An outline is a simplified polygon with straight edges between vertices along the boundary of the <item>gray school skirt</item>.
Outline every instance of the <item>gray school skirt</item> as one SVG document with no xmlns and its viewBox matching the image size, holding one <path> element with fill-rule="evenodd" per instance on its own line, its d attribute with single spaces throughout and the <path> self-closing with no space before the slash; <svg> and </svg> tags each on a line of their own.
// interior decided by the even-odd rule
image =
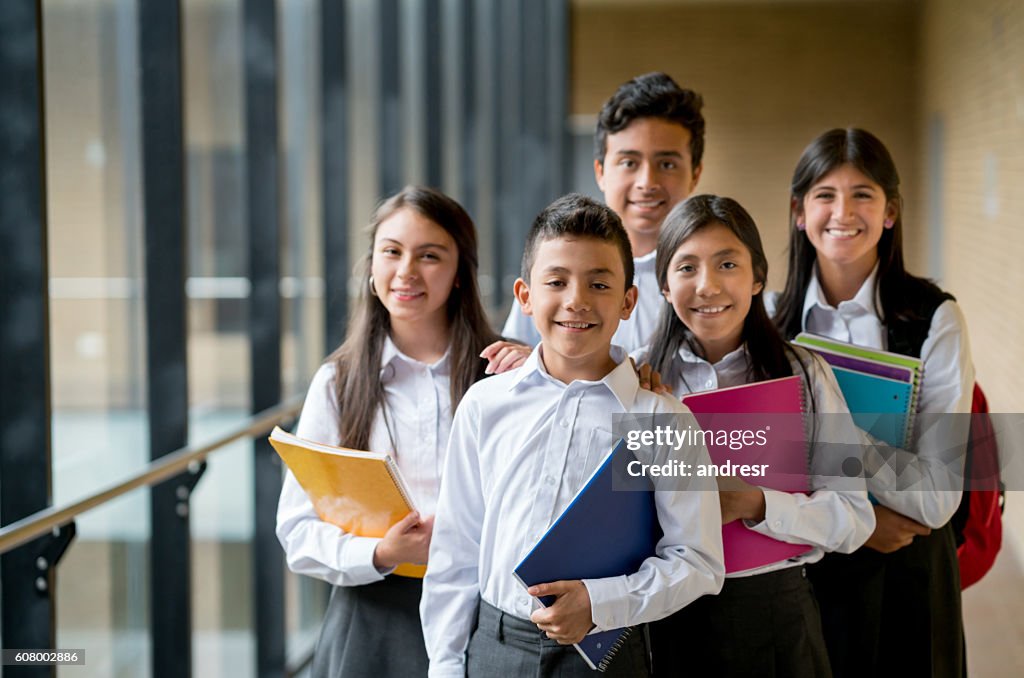
<svg viewBox="0 0 1024 678">
<path fill-rule="evenodd" d="M 691 676 L 805 678 L 829 678 L 831 674 L 818 606 L 803 566 L 794 567 L 746 577 L 727 578 L 719 595 L 703 596 L 673 615 L 650 625 L 654 674 L 657 678 L 684 675 Z"/>
<path fill-rule="evenodd" d="M 947 524 L 925 536 L 916 536 L 910 545 L 888 554 L 879 553 L 865 546 L 848 555 L 832 553 L 807 569 L 821 607 L 823 627 L 835 678 L 859 678 L 863 676 L 892 676 L 902 678 L 962 678 L 967 674 L 961 602 L 959 564 L 951 525 Z"/>
<path fill-rule="evenodd" d="M 392 575 L 379 582 L 358 586 L 333 588 L 314 654 L 311 670 L 312 678 L 401 678 L 426 676 L 428 664 L 419 613 L 423 580 Z"/>
</svg>

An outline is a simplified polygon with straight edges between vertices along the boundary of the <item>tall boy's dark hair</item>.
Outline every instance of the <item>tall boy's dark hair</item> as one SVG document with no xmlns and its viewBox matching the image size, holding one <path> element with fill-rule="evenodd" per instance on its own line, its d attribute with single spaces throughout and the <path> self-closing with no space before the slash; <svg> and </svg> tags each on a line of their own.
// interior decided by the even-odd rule
<svg viewBox="0 0 1024 678">
<path fill-rule="evenodd" d="M 749 359 L 748 381 L 759 381 L 793 375 L 791 358 L 796 359 L 806 374 L 806 368 L 798 355 L 783 338 L 767 314 L 763 300 L 764 286 L 767 282 L 768 264 L 756 224 L 746 210 L 733 199 L 711 195 L 696 195 L 675 206 L 664 220 L 659 236 L 655 265 L 659 289 L 666 290 L 670 264 L 678 248 L 696 233 L 709 226 L 720 224 L 732 231 L 748 250 L 751 256 L 754 280 L 762 284 L 762 290 L 754 295 L 743 326 L 742 336 Z M 648 360 L 654 370 L 667 375 L 675 355 L 684 344 L 696 355 L 706 357 L 704 349 L 695 335 L 679 318 L 670 304 L 664 304 L 657 327 L 650 340 L 651 349 Z"/>
<path fill-rule="evenodd" d="M 816 258 L 816 251 L 805 232 L 796 228 L 798 214 L 802 212 L 805 197 L 811 188 L 830 172 L 848 163 L 881 187 L 888 201 L 897 207 L 893 228 L 884 229 L 877 247 L 879 266 L 875 284 L 876 296 L 882 308 L 875 309 L 885 325 L 900 321 L 922 320 L 913 305 L 915 300 L 929 293 L 941 293 L 932 282 L 912 275 L 905 270 L 902 243 L 902 200 L 899 190 L 899 175 L 890 154 L 882 142 L 869 132 L 857 128 L 837 129 L 820 134 L 803 152 L 794 171 L 791 184 L 790 215 L 789 265 L 785 287 L 777 302 L 775 321 L 786 338 L 793 338 L 801 331 L 803 306 Z"/>
<path fill-rule="evenodd" d="M 690 89 L 683 89 L 667 74 L 660 72 L 651 72 L 637 77 L 621 85 L 604 105 L 599 115 L 595 135 L 595 158 L 603 165 L 607 149 L 607 136 L 621 131 L 639 118 L 660 118 L 680 125 L 690 131 L 690 147 L 692 168 L 697 168 L 701 163 L 704 147 L 705 121 L 701 111 L 703 104 L 702 96 Z"/>
<path fill-rule="evenodd" d="M 356 449 L 367 449 L 376 414 L 384 402 L 384 391 L 380 376 L 380 360 L 385 338 L 390 334 L 390 316 L 380 299 L 371 292 L 369 279 L 374 237 L 381 223 L 402 209 L 411 209 L 443 228 L 454 240 L 459 253 L 455 283 L 448 297 L 450 391 L 452 412 L 472 383 L 483 377 L 486 363 L 477 356 L 483 348 L 500 338 L 490 328 L 480 298 L 477 282 L 478 259 L 476 230 L 470 217 L 456 201 L 436 190 L 424 187 L 409 186 L 382 202 L 376 209 L 367 230 L 371 243 L 365 256 L 361 293 L 343 344 L 326 359 L 335 365 L 335 392 L 340 411 L 339 428 L 341 445 Z"/>
<path fill-rule="evenodd" d="M 611 243 L 617 247 L 622 257 L 625 275 L 625 290 L 633 286 L 634 266 L 630 242 L 620 218 L 612 209 L 582 194 L 572 193 L 557 199 L 537 215 L 528 234 L 522 261 L 521 278 L 529 283 L 537 248 L 541 242 L 568 236 L 592 238 Z"/>
</svg>

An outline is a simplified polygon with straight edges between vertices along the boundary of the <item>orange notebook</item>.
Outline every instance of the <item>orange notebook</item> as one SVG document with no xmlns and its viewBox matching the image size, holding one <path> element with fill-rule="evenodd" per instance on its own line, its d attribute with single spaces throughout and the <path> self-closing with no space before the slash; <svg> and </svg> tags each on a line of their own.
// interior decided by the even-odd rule
<svg viewBox="0 0 1024 678">
<path fill-rule="evenodd" d="M 410 493 L 395 462 L 388 454 L 340 448 L 301 439 L 275 426 L 268 440 L 306 492 L 321 519 L 343 529 L 348 533 L 366 537 L 383 537 L 389 528 L 415 509 Z M 393 572 L 402 576 L 422 578 L 425 571 L 424 565 L 401 564 Z"/>
</svg>

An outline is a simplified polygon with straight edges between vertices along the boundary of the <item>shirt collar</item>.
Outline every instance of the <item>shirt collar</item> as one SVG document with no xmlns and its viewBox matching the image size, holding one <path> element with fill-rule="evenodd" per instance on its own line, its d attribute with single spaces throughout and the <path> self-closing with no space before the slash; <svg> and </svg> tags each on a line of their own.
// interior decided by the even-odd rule
<svg viewBox="0 0 1024 678">
<path fill-rule="evenodd" d="M 827 301 L 819 280 L 817 263 L 813 268 L 805 297 L 802 314 L 802 326 L 806 327 L 810 312 L 816 307 L 826 310 L 836 310 Z M 866 311 L 872 311 L 878 304 L 877 293 L 875 285 L 880 264 L 877 261 L 874 267 L 853 298 L 846 303 L 854 304 Z"/>
<path fill-rule="evenodd" d="M 401 352 L 394 343 L 390 336 L 386 336 L 384 342 L 381 353 L 380 372 L 381 379 L 387 381 L 394 375 L 395 369 L 394 363 L 399 362 L 412 366 L 427 366 L 434 374 L 447 374 L 449 366 L 450 346 L 439 360 L 432 364 L 427 364 L 412 358 Z"/>
<path fill-rule="evenodd" d="M 598 382 L 578 382 L 584 384 L 604 384 L 616 398 L 625 411 L 629 411 L 634 403 L 639 386 L 639 380 L 625 350 L 613 344 L 610 348 L 610 356 L 617 366 Z M 527 381 L 540 379 L 554 383 L 564 388 L 563 384 L 550 375 L 546 370 L 541 359 L 542 344 L 538 344 L 527 359 L 519 368 L 509 386 L 510 391 Z"/>
<path fill-rule="evenodd" d="M 738 348 L 728 353 L 719 361 L 712 366 L 717 369 L 730 368 L 738 363 L 742 363 L 745 368 L 747 361 L 746 344 L 742 344 Z M 677 354 L 679 359 L 684 362 L 698 364 L 711 364 L 705 359 L 693 353 L 685 344 L 680 347 Z"/>
</svg>

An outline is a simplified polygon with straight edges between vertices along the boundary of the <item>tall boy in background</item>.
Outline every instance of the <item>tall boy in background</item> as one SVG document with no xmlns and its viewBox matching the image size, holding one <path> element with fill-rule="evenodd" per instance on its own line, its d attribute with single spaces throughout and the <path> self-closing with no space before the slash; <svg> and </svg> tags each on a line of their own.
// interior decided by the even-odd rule
<svg viewBox="0 0 1024 678">
<path fill-rule="evenodd" d="M 656 72 L 640 76 L 621 85 L 601 109 L 595 134 L 594 175 L 607 205 L 617 213 L 626 229 L 633 252 L 638 301 L 631 317 L 621 322 L 611 342 L 630 352 L 645 345 L 653 332 L 663 300 L 658 286 L 654 269 L 656 244 L 662 221 L 674 205 L 688 197 L 695 190 L 701 174 L 705 124 L 701 111 L 703 104 L 701 96 L 692 90 L 682 88 L 667 74 Z M 502 332 L 503 336 L 534 347 L 542 338 L 518 302 L 514 302 Z M 530 351 L 510 342 L 495 342 L 480 355 L 490 360 L 490 371 L 501 372 L 522 363 Z"/>
</svg>

